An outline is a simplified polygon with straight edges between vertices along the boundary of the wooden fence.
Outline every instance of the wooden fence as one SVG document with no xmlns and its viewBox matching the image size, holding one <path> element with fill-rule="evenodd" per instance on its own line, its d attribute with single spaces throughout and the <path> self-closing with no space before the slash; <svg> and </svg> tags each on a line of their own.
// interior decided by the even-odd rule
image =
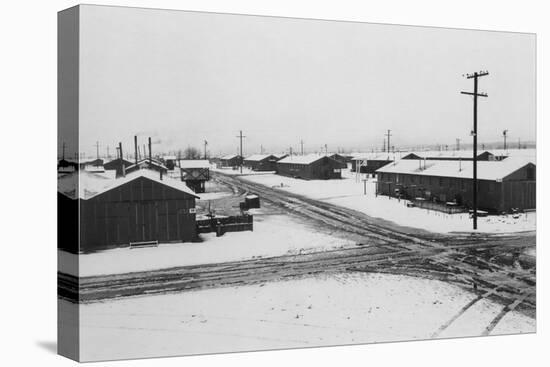
<svg viewBox="0 0 550 367">
<path fill-rule="evenodd" d="M 228 232 L 253 231 L 253 215 L 244 214 L 246 215 L 235 216 L 221 217 L 217 217 L 205 219 L 197 220 L 197 233 L 206 233 L 215 232 L 218 237 Z"/>
</svg>

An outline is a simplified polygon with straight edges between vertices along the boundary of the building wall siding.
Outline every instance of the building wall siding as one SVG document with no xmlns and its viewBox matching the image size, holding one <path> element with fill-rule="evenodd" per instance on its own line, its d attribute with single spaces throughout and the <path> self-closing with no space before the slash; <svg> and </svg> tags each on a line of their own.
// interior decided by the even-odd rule
<svg viewBox="0 0 550 367">
<path fill-rule="evenodd" d="M 341 179 L 341 170 L 345 165 L 332 159 L 326 158 L 326 157 L 309 164 L 302 164 L 286 163 L 277 162 L 277 173 L 281 175 L 309 180 L 318 179 Z"/>
<path fill-rule="evenodd" d="M 407 174 L 385 173 L 378 173 L 377 192 L 384 195 L 396 196 L 398 190 L 404 198 L 422 197 L 429 200 L 435 200 L 443 202 L 455 200 L 466 207 L 472 207 L 473 185 L 472 179 L 442 177 Z M 536 205 L 536 185 L 534 180 L 523 179 L 531 175 L 527 171 L 531 167 L 527 166 L 508 177 L 502 182 L 487 180 L 478 180 L 478 208 L 492 212 L 499 212 L 508 211 L 513 208 L 526 209 L 534 209 Z"/>
</svg>

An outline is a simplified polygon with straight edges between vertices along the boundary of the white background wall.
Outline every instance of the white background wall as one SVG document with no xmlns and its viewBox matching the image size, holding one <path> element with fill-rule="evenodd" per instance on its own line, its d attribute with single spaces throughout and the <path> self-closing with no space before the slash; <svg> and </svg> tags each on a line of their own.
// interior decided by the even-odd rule
<svg viewBox="0 0 550 367">
<path fill-rule="evenodd" d="M 56 323 L 56 177 L 54 172 L 56 147 L 56 12 L 77 3 L 72 1 L 12 1 L 4 1 L 0 8 L 0 120 L 1 138 L 0 151 L 4 159 L 1 184 L 0 266 L 2 290 L 0 294 L 0 360 L 2 365 L 70 365 L 74 363 L 55 355 Z M 544 117 L 542 111 L 550 103 L 543 97 L 543 87 L 548 85 L 548 76 L 542 69 L 549 53 L 543 42 L 550 36 L 546 10 L 543 1 L 423 1 L 335 1 L 275 0 L 271 1 L 237 0 L 125 1 L 94 1 L 105 4 L 315 18 L 531 32 L 538 33 L 538 182 L 538 224 L 545 221 L 544 205 L 548 205 L 548 196 L 543 190 L 547 181 L 546 157 L 549 149 L 540 143 L 548 138 L 543 125 Z M 542 224 L 538 227 L 538 335 L 462 339 L 431 342 L 414 342 L 302 350 L 162 359 L 112 363 L 117 366 L 164 366 L 185 364 L 203 366 L 223 364 L 227 366 L 332 365 L 402 365 L 441 366 L 488 365 L 511 366 L 543 365 L 544 345 L 550 345 L 548 314 L 548 250 L 544 248 L 547 231 Z M 30 164 L 21 169 L 19 162 Z"/>
</svg>

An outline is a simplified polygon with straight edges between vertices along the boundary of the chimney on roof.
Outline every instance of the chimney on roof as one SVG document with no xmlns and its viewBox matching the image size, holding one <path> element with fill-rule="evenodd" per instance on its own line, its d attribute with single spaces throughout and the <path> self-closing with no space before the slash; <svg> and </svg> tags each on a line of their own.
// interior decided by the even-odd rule
<svg viewBox="0 0 550 367">
<path fill-rule="evenodd" d="M 125 170 L 125 166 L 123 158 L 123 153 L 122 146 L 121 142 L 119 142 L 119 146 L 120 162 L 122 175 L 124 178 L 126 173 Z"/>
<path fill-rule="evenodd" d="M 134 138 L 135 155 L 135 163 L 137 166 L 138 162 L 138 150 L 137 139 L 137 135 L 135 135 Z"/>
<path fill-rule="evenodd" d="M 148 140 L 149 156 L 149 162 L 151 165 L 152 161 L 152 146 L 151 137 L 149 137 Z M 161 178 L 162 180 L 162 177 Z"/>
</svg>

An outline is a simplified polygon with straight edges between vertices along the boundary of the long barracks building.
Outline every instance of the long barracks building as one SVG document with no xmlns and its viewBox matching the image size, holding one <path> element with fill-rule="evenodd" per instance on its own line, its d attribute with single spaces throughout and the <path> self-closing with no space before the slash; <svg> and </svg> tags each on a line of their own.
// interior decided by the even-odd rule
<svg viewBox="0 0 550 367">
<path fill-rule="evenodd" d="M 473 181 L 473 166 L 472 162 L 433 160 L 419 160 L 403 159 L 384 166 L 376 171 L 378 179 L 377 184 L 377 193 L 382 195 L 397 196 L 410 199 L 421 198 L 425 200 L 440 202 L 453 202 L 468 208 L 472 207 Z M 536 209 L 536 165 L 529 160 L 509 158 L 501 161 L 478 161 L 478 207 L 489 212 L 507 212 L 514 208 L 521 209 Z"/>
</svg>

